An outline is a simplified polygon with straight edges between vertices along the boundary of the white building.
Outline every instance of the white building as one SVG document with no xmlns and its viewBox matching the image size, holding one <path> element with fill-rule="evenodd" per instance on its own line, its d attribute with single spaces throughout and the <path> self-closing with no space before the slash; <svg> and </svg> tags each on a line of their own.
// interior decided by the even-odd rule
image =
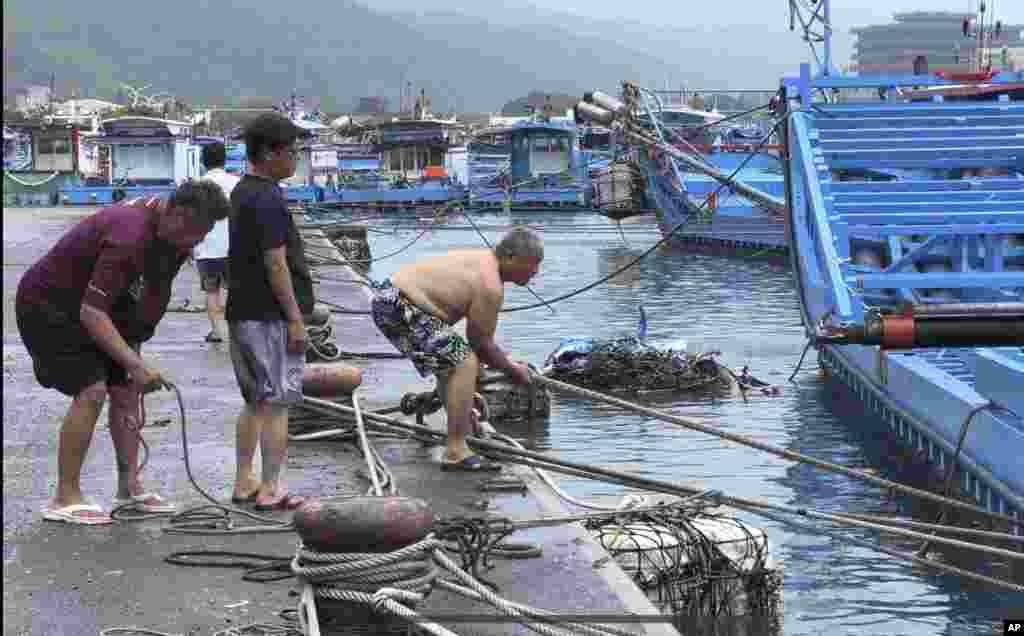
<svg viewBox="0 0 1024 636">
<path fill-rule="evenodd" d="M 49 86 L 43 85 L 28 85 L 16 91 L 15 102 L 15 109 L 21 112 L 27 112 L 41 108 L 48 107 L 51 100 L 51 90 Z"/>
</svg>

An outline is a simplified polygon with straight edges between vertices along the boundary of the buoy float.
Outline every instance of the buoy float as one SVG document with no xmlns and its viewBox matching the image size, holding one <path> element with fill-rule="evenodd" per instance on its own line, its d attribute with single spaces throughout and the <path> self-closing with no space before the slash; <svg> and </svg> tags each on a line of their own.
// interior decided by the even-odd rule
<svg viewBox="0 0 1024 636">
<path fill-rule="evenodd" d="M 304 394 L 313 397 L 330 397 L 350 393 L 361 384 L 362 378 L 360 369 L 337 363 L 327 364 L 307 364 L 303 373 L 303 382 L 302 389 Z"/>
<path fill-rule="evenodd" d="M 434 524 L 434 517 L 428 503 L 422 499 L 406 497 L 371 497 L 367 496 L 335 501 L 314 499 L 301 505 L 294 514 L 294 522 L 297 532 L 307 547 L 324 552 L 389 552 L 421 540 L 429 534 Z"/>
</svg>

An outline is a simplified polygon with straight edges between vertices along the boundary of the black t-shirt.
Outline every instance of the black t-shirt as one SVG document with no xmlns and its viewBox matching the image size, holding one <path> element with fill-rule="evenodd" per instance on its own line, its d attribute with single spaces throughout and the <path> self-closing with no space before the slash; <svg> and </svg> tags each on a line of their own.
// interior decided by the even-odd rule
<svg viewBox="0 0 1024 636">
<path fill-rule="evenodd" d="M 287 260 L 291 275 L 294 292 L 300 311 L 305 315 L 312 314 L 314 303 L 312 280 L 304 252 L 303 242 L 289 212 L 281 189 L 275 181 L 247 173 L 231 192 L 232 209 L 229 224 L 229 291 L 226 313 L 227 321 L 284 321 L 286 317 L 273 292 L 264 259 L 265 251 L 286 245 Z"/>
</svg>

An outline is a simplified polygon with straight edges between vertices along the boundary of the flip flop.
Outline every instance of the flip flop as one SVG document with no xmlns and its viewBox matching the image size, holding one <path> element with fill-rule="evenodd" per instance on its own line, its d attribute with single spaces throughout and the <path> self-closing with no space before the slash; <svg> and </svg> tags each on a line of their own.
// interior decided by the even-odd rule
<svg viewBox="0 0 1024 636">
<path fill-rule="evenodd" d="M 211 331 L 206 337 L 205 340 L 208 343 L 220 343 L 224 340 L 218 335 Z"/>
<path fill-rule="evenodd" d="M 176 505 L 166 500 L 157 493 L 143 493 L 143 494 L 131 496 L 130 498 L 114 498 L 114 507 L 127 506 L 131 506 L 137 511 L 151 514 L 174 513 L 178 510 Z"/>
<path fill-rule="evenodd" d="M 305 497 L 297 495 L 288 494 L 268 504 L 262 504 L 256 503 L 253 508 L 258 511 L 283 511 L 294 510 L 307 501 Z"/>
<path fill-rule="evenodd" d="M 231 496 L 231 502 L 235 504 L 247 504 L 255 502 L 258 494 L 258 488 L 257 490 L 248 495 L 243 497 L 239 497 L 234 495 Z"/>
<path fill-rule="evenodd" d="M 104 525 L 111 524 L 115 521 L 96 504 L 77 504 L 58 508 L 44 510 L 43 518 L 46 520 L 66 523 L 76 525 Z"/>
<path fill-rule="evenodd" d="M 486 459 L 479 455 L 471 455 L 458 462 L 441 462 L 441 471 L 485 472 L 494 472 L 502 470 L 502 465 Z"/>
</svg>

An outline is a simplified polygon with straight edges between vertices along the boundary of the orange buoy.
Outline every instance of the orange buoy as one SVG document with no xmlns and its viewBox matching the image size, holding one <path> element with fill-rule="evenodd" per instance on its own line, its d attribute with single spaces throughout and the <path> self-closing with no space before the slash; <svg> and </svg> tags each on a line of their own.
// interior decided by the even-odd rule
<svg viewBox="0 0 1024 636">
<path fill-rule="evenodd" d="M 306 364 L 303 375 L 303 394 L 315 397 L 330 397 L 350 393 L 361 384 L 362 379 L 361 370 L 343 364 L 331 363 L 329 364 Z"/>
<path fill-rule="evenodd" d="M 349 498 L 339 501 L 311 500 L 301 505 L 296 511 L 293 519 L 296 530 L 306 546 L 322 552 L 388 552 L 412 544 L 426 537 L 433 529 L 434 517 L 428 503 L 422 499 L 406 497 L 365 497 Z"/>
</svg>

